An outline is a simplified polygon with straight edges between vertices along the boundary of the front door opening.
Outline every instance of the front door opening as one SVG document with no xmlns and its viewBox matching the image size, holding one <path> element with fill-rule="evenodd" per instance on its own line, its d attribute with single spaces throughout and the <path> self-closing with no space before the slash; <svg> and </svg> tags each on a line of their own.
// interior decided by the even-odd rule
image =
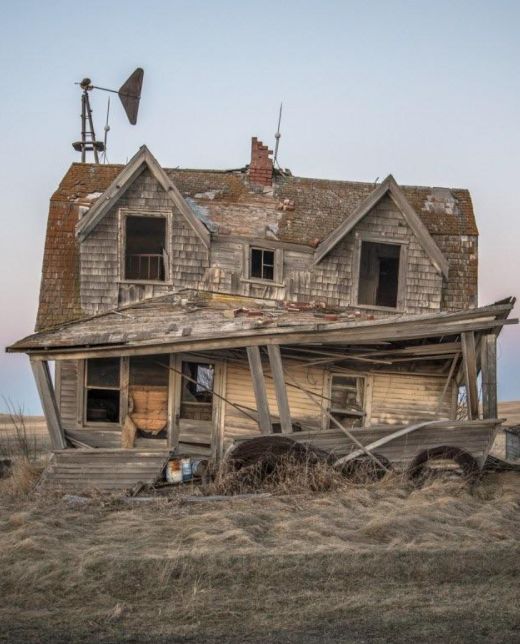
<svg viewBox="0 0 520 644">
<path fill-rule="evenodd" d="M 182 385 L 180 418 L 186 419 L 197 420 L 212 421 L 213 411 L 214 365 L 209 363 L 189 362 L 183 362 L 182 365 Z"/>
<path fill-rule="evenodd" d="M 394 244 L 367 242 L 362 242 L 360 263 L 358 297 L 358 304 L 379 306 L 397 308 L 400 252 L 400 245 Z"/>
</svg>

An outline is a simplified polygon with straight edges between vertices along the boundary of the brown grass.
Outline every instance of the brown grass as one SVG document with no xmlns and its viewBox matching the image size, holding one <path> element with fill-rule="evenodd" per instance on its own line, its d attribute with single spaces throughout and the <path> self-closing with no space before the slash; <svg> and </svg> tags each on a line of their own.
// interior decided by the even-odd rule
<svg viewBox="0 0 520 644">
<path fill-rule="evenodd" d="M 264 499 L 186 504 L 181 496 L 130 506 L 115 498 L 99 498 L 77 506 L 57 497 L 0 498 L 0 619 L 2 639 L 13 641 L 288 642 L 385 642 L 392 641 L 509 642 L 518 640 L 519 504 L 520 479 L 517 474 L 492 474 L 474 489 L 462 481 L 437 479 L 418 489 L 391 477 L 370 486 L 342 485 L 326 493 L 279 495 Z"/>
</svg>

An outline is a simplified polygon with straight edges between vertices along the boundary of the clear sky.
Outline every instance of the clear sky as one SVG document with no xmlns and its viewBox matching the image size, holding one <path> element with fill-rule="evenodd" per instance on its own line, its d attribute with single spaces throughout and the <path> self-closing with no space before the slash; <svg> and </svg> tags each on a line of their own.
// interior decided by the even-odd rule
<svg viewBox="0 0 520 644">
<path fill-rule="evenodd" d="M 251 135 L 273 145 L 278 105 L 285 102 L 279 162 L 301 176 L 372 181 L 391 172 L 399 183 L 470 188 L 480 230 L 480 304 L 485 304 L 510 295 L 520 295 L 520 216 L 518 202 L 520 159 L 520 1 L 414 1 L 168 0 L 0 1 L 0 114 L 1 136 L 0 163 L 1 214 L 0 243 L 0 393 L 29 412 L 40 411 L 26 356 L 4 355 L 2 347 L 33 331 L 49 198 L 71 162 L 79 159 L 70 144 L 80 136 L 80 90 L 73 83 L 89 75 L 100 86 L 117 88 L 137 65 L 146 71 L 138 126 L 130 127 L 117 100 L 112 100 L 109 162 L 125 162 L 145 142 L 164 167 L 227 168 L 243 166 L 248 160 Z M 520 399 L 520 328 L 506 327 L 499 341 L 501 400 Z M 93 95 L 95 124 L 101 137 L 108 94 Z"/>
</svg>

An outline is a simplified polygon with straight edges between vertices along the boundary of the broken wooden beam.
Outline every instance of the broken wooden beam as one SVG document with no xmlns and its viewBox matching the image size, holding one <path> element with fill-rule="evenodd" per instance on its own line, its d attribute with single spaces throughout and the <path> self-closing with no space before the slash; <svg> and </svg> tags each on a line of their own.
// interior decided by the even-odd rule
<svg viewBox="0 0 520 644">
<path fill-rule="evenodd" d="M 482 385 L 482 402 L 483 418 L 495 418 L 497 415 L 497 372 L 496 349 L 496 334 L 486 334 L 481 339 L 481 363 Z"/>
<path fill-rule="evenodd" d="M 471 331 L 461 333 L 463 360 L 464 378 L 466 387 L 468 418 L 471 420 L 477 419 L 479 415 L 478 400 L 477 373 L 477 366 L 475 344 L 475 334 Z"/>
<path fill-rule="evenodd" d="M 48 362 L 44 360 L 38 361 L 31 359 L 31 366 L 45 417 L 53 449 L 65 449 L 67 444 L 61 421 L 59 410 L 49 369 Z"/>
<path fill-rule="evenodd" d="M 270 363 L 271 371 L 273 378 L 278 406 L 281 429 L 282 433 L 287 433 L 292 432 L 292 423 L 285 380 L 281 355 L 279 346 L 273 345 L 268 345 L 267 349 Z"/>
<path fill-rule="evenodd" d="M 260 431 L 264 434 L 269 434 L 272 430 L 272 426 L 264 376 L 259 347 L 257 346 L 251 346 L 247 348 L 247 353 L 255 398 L 257 408 L 258 424 Z"/>
</svg>

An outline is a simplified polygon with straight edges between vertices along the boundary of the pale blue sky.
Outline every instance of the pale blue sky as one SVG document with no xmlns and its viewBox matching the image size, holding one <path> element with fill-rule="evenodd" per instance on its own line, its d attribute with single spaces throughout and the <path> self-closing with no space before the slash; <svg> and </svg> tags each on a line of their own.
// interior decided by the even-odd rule
<svg viewBox="0 0 520 644">
<path fill-rule="evenodd" d="M 298 175 L 337 179 L 370 180 L 392 173 L 400 183 L 470 188 L 480 229 L 480 304 L 520 293 L 520 224 L 517 192 L 520 163 L 520 2 L 364 1 L 176 1 L 1 1 L 0 48 L 1 197 L 0 346 L 31 332 L 34 325 L 49 197 L 71 162 L 79 159 L 70 144 L 79 137 L 80 93 L 74 82 L 88 75 L 99 85 L 117 88 L 137 65 L 146 70 L 139 124 L 128 126 L 120 105 L 112 101 L 109 161 L 124 162 L 145 142 L 164 166 L 225 168 L 243 166 L 248 160 L 251 135 L 273 144 L 278 104 L 285 101 L 279 161 Z M 40 411 L 26 357 L 0 354 L 0 393 L 31 412 Z M 501 400 L 520 399 L 520 334 L 517 326 L 505 329 L 499 342 Z M 93 95 L 94 118 L 101 135 L 104 122 L 107 94 Z"/>
</svg>

